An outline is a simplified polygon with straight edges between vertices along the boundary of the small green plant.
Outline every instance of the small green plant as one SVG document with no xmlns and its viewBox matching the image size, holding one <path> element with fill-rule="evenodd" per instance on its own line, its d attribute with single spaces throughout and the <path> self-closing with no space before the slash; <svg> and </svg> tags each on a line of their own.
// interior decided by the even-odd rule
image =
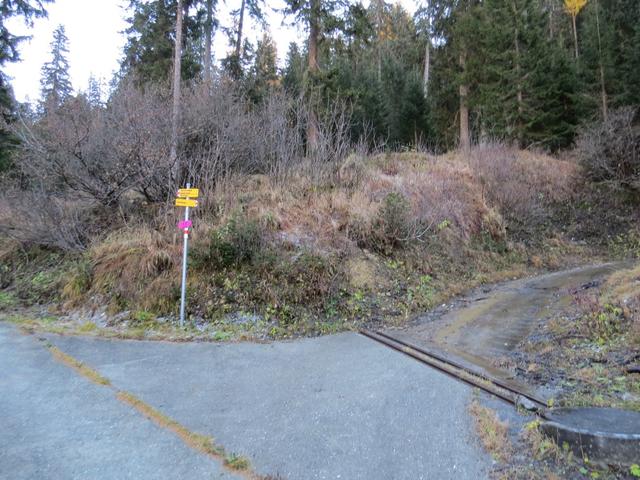
<svg viewBox="0 0 640 480">
<path fill-rule="evenodd" d="M 290 305 L 284 304 L 267 304 L 266 311 L 264 316 L 266 321 L 273 320 L 277 321 L 280 325 L 285 326 L 293 323 L 294 317 L 294 313 Z"/>
<path fill-rule="evenodd" d="M 396 270 L 403 266 L 403 262 L 396 260 L 392 259 L 388 259 L 385 263 L 387 267 L 393 270 Z"/>
<path fill-rule="evenodd" d="M 143 310 L 138 310 L 133 313 L 130 320 L 130 326 L 135 327 L 141 327 L 148 326 L 154 323 L 156 318 L 154 314 L 150 312 Z"/>
<path fill-rule="evenodd" d="M 57 270 L 44 270 L 37 273 L 29 279 L 28 283 L 20 285 L 20 295 L 29 301 L 36 303 L 44 303 L 57 295 L 61 276 L 61 272 Z"/>
<path fill-rule="evenodd" d="M 609 304 L 605 304 L 599 311 L 591 311 L 583 319 L 587 333 L 593 340 L 602 345 L 617 335 L 621 333 L 624 320 L 622 308 Z"/>
<path fill-rule="evenodd" d="M 250 262 L 259 252 L 263 243 L 260 225 L 256 221 L 252 220 L 241 214 L 234 214 L 224 226 L 213 231 L 210 239 L 210 243 L 208 255 L 208 260 L 216 266 L 223 267 L 230 267 L 233 265 L 239 265 Z"/>
<path fill-rule="evenodd" d="M 411 230 L 411 207 L 408 201 L 402 193 L 396 192 L 390 192 L 385 198 L 378 212 L 377 218 L 373 223 L 370 238 L 364 243 L 369 244 L 373 248 L 384 253 L 389 253 L 394 248 L 399 248 L 409 239 Z"/>
<path fill-rule="evenodd" d="M 632 464 L 629 470 L 631 475 L 636 478 L 640 478 L 640 465 L 636 464 Z"/>
<path fill-rule="evenodd" d="M 250 462 L 246 457 L 235 454 L 231 454 L 226 457 L 224 461 L 226 465 L 230 468 L 234 470 L 246 470 L 250 468 Z"/>
<path fill-rule="evenodd" d="M 82 296 L 91 289 L 92 274 L 90 261 L 85 260 L 81 260 L 72 268 L 68 275 L 68 280 L 63 288 L 62 294 L 63 300 L 73 303 L 79 302 Z"/>
<path fill-rule="evenodd" d="M 432 285 L 432 277 L 428 275 L 423 275 L 419 277 L 417 285 L 413 287 L 409 287 L 407 293 L 407 304 L 413 308 L 417 307 L 419 309 L 427 309 L 431 307 L 433 302 L 433 297 L 435 290 Z"/>
<path fill-rule="evenodd" d="M 616 235 L 610 242 L 609 247 L 613 256 L 622 257 L 640 258 L 640 232 L 637 230 L 631 230 L 625 234 Z"/>
<path fill-rule="evenodd" d="M 213 335 L 213 340 L 223 342 L 221 341 L 226 341 L 232 338 L 233 334 L 229 332 L 221 331 L 216 331 Z"/>
<path fill-rule="evenodd" d="M 84 323 L 79 327 L 78 331 L 82 333 L 90 333 L 98 329 L 95 323 L 89 321 Z"/>
<path fill-rule="evenodd" d="M 451 226 L 451 221 L 448 219 L 444 219 L 444 220 L 439 223 L 438 222 L 437 229 L 439 231 L 441 231 Z"/>
<path fill-rule="evenodd" d="M 356 290 L 351 296 L 347 303 L 349 312 L 354 316 L 357 316 L 361 315 L 366 306 L 365 298 L 365 294 L 360 290 Z"/>
<path fill-rule="evenodd" d="M 539 427 L 541 423 L 542 422 L 538 419 L 536 419 L 534 420 L 529 422 L 525 424 L 524 428 L 526 431 L 530 431 L 537 430 Z"/>
<path fill-rule="evenodd" d="M 0 310 L 7 310 L 12 308 L 16 306 L 17 300 L 14 295 L 14 294 L 10 292 L 0 291 Z"/>
</svg>

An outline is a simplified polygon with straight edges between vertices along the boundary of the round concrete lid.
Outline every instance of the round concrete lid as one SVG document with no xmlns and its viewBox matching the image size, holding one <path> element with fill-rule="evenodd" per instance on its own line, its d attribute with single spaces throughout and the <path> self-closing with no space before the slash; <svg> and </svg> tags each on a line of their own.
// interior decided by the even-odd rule
<svg viewBox="0 0 640 480">
<path fill-rule="evenodd" d="M 582 457 L 587 456 L 598 463 L 628 465 L 639 462 L 640 456 L 640 413 L 612 408 L 586 407 L 584 408 L 565 408 L 552 410 L 545 413 L 546 422 L 541 423 L 542 431 L 553 438 L 559 445 L 567 443 L 575 454 Z"/>
<path fill-rule="evenodd" d="M 600 434 L 608 436 L 613 435 L 615 436 L 620 435 L 629 436 L 640 440 L 640 413 L 632 411 L 613 408 L 595 407 L 582 407 L 578 408 L 561 408 L 547 411 L 546 417 L 549 421 L 562 424 L 564 428 L 572 430 L 578 433 Z"/>
</svg>

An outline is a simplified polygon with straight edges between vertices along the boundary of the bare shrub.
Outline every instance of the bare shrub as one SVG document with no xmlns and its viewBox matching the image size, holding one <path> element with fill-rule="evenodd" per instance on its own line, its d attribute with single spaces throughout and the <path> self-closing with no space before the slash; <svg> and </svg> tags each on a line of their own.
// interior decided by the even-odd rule
<svg viewBox="0 0 640 480">
<path fill-rule="evenodd" d="M 76 198 L 65 196 L 49 194 L 41 190 L 29 191 L 7 190 L 0 197 L 0 235 L 16 240 L 24 245 L 41 245 L 60 249 L 66 251 L 76 251 L 83 250 L 89 242 L 92 235 L 96 233 L 95 218 L 92 212 L 90 199 L 85 199 L 85 205 Z"/>
<path fill-rule="evenodd" d="M 27 178 L 34 179 L 48 189 L 60 192 L 67 190 L 86 195 L 105 206 L 113 206 L 127 190 L 136 189 L 153 201 L 165 199 L 170 187 L 168 157 L 169 108 L 167 99 L 161 95 L 161 90 L 150 88 L 143 92 L 131 84 L 123 83 L 107 107 L 92 107 L 83 96 L 75 97 L 58 108 L 47 111 L 41 118 L 31 119 L 24 117 L 11 128 L 20 141 L 20 151 L 16 163 Z"/>
<path fill-rule="evenodd" d="M 496 206 L 511 223 L 524 224 L 541 224 L 549 215 L 551 205 L 572 199 L 579 172 L 578 166 L 571 162 L 554 159 L 544 154 L 523 151 L 497 144 L 486 144 L 473 149 L 470 156 L 470 165 L 481 186 L 483 196 L 492 206 Z"/>
<path fill-rule="evenodd" d="M 28 189 L 42 189 L 61 199 L 78 195 L 113 212 L 123 212 L 109 218 L 125 218 L 130 208 L 120 209 L 133 199 L 157 204 L 169 200 L 180 179 L 172 178 L 173 166 L 169 163 L 170 103 L 168 89 L 162 86 L 147 86 L 143 89 L 125 80 L 112 95 L 106 106 L 93 106 L 80 94 L 59 107 L 49 109 L 40 115 L 24 115 L 11 128 L 20 141 L 16 164 Z M 201 187 L 205 193 L 199 210 L 213 212 L 217 207 L 212 197 L 206 195 L 237 176 L 264 174 L 283 185 L 296 176 L 305 176 L 316 182 L 331 182 L 337 175 L 339 163 L 350 150 L 350 110 L 336 103 L 318 116 L 318 147 L 310 154 L 305 151 L 305 131 L 311 112 L 303 99 L 276 92 L 257 105 L 238 97 L 233 85 L 220 81 L 214 84 L 196 84 L 185 90 L 178 158 L 181 164 L 181 177 Z M 59 199 L 37 213 L 42 217 L 36 225 L 60 222 L 62 213 L 58 212 Z M 76 241 L 71 238 L 59 242 L 66 250 L 87 244 L 84 237 Z M 76 213 L 80 209 L 72 206 L 69 212 L 77 222 L 87 216 Z M 21 238 L 37 241 L 38 235 L 23 232 Z M 104 230 L 120 226 L 105 219 Z M 42 239 L 49 244 L 53 241 L 45 235 Z"/>
<path fill-rule="evenodd" d="M 185 99 L 183 155 L 187 163 L 187 174 L 196 184 L 212 186 L 228 180 L 232 175 L 245 174 L 265 174 L 283 183 L 293 174 L 303 174 L 318 180 L 330 178 L 337 170 L 338 163 L 349 153 L 352 145 L 349 135 L 351 111 L 343 105 L 334 104 L 318 117 L 318 145 L 311 154 L 305 151 L 305 129 L 310 117 L 310 109 L 303 99 L 291 97 L 281 92 L 275 92 L 259 105 L 253 105 L 238 97 L 233 87 L 222 82 L 213 88 L 203 85 L 196 85 L 185 94 Z"/>
<path fill-rule="evenodd" d="M 590 178 L 596 181 L 608 182 L 617 187 L 622 187 L 640 190 L 640 130 L 633 125 L 637 109 L 630 107 L 624 107 L 610 112 L 607 120 L 594 123 L 584 128 L 579 134 L 576 146 L 576 152 L 580 161 L 585 167 Z"/>
</svg>

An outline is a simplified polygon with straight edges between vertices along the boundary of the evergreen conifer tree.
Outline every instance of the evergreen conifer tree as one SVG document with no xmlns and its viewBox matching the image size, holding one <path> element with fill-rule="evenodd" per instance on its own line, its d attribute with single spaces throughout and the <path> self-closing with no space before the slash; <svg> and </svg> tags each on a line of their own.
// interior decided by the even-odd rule
<svg viewBox="0 0 640 480">
<path fill-rule="evenodd" d="M 249 90 L 249 97 L 256 103 L 260 103 L 268 94 L 271 90 L 275 88 L 278 82 L 277 59 L 277 48 L 271 36 L 265 32 L 261 40 L 258 40 L 253 64 L 251 71 Z"/>
<path fill-rule="evenodd" d="M 94 76 L 92 74 L 89 78 L 88 83 L 87 90 L 86 94 L 87 100 L 92 107 L 99 107 L 103 105 L 102 85 L 102 81 Z"/>
<path fill-rule="evenodd" d="M 5 63 L 20 61 L 18 44 L 29 37 L 13 34 L 9 29 L 10 19 L 20 17 L 27 26 L 32 26 L 35 18 L 46 17 L 47 13 L 45 7 L 46 3 L 50 3 L 53 0 L 0 0 L 0 115 L 5 123 L 11 123 L 16 117 L 16 107 L 12 88 L 4 70 Z M 9 131 L 0 126 L 0 172 L 9 168 L 11 152 L 17 140 Z"/>
<path fill-rule="evenodd" d="M 51 59 L 42 66 L 41 73 L 41 100 L 43 109 L 56 108 L 63 104 L 72 94 L 73 90 L 69 75 L 69 65 L 67 57 L 68 51 L 68 39 L 63 25 L 59 25 L 54 31 L 51 46 Z"/>
<path fill-rule="evenodd" d="M 297 97 L 301 94 L 303 87 L 303 83 L 305 68 L 305 59 L 298 46 L 295 42 L 291 42 L 289 45 L 284 68 L 281 74 L 282 78 L 282 85 L 285 90 L 286 91 Z"/>
<path fill-rule="evenodd" d="M 232 78 L 239 79 L 243 76 L 244 72 L 243 67 L 246 63 L 246 47 L 244 39 L 245 17 L 245 13 L 259 23 L 265 25 L 265 18 L 263 10 L 264 0 L 240 0 L 240 4 L 239 8 L 232 11 L 231 15 L 234 22 L 234 27 L 225 29 L 228 35 L 233 48 L 232 52 L 223 60 L 223 64 L 226 71 Z"/>
<path fill-rule="evenodd" d="M 149 82 L 168 81 L 173 70 L 174 39 L 177 16 L 177 0 L 130 0 L 129 5 L 131 16 L 127 19 L 129 26 L 126 31 L 128 37 L 121 66 L 123 73 L 132 73 L 140 84 Z M 184 17 L 182 30 L 183 34 L 181 65 L 181 78 L 188 81 L 198 77 L 202 69 L 203 52 L 201 46 L 205 35 L 207 18 L 206 5 L 202 0 L 183 0 Z M 197 10 L 195 15 L 187 15 L 193 9 Z"/>
</svg>

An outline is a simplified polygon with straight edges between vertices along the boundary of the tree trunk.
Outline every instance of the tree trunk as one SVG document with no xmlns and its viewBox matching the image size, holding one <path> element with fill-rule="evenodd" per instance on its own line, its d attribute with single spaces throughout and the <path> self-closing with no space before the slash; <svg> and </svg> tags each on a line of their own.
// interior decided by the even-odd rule
<svg viewBox="0 0 640 480">
<path fill-rule="evenodd" d="M 470 150 L 469 117 L 468 98 L 469 89 L 467 83 L 461 82 L 459 89 L 459 112 L 460 120 L 459 147 L 463 152 L 468 153 Z M 464 74 L 466 70 L 466 51 L 460 54 L 459 60 L 462 73 Z"/>
<path fill-rule="evenodd" d="M 318 62 L 317 58 L 319 35 L 319 0 L 311 0 L 311 10 L 309 20 L 309 29 L 308 52 L 308 68 L 310 72 L 316 72 L 318 69 Z"/>
<path fill-rule="evenodd" d="M 596 0 L 595 8 L 596 16 L 596 21 L 598 44 L 599 72 L 600 70 L 601 96 L 602 118 L 606 122 L 608 118 L 608 103 L 605 80 L 604 68 L 602 55 L 601 38 L 600 26 L 599 17 L 599 4 L 598 0 Z"/>
<path fill-rule="evenodd" d="M 242 41 L 243 25 L 245 5 L 245 0 L 242 0 L 240 9 L 239 13 L 239 17 L 235 52 L 235 54 L 239 62 L 241 55 L 242 45 Z"/>
<path fill-rule="evenodd" d="M 211 51 L 212 47 L 213 25 L 213 0 L 207 0 L 206 7 L 206 12 L 207 16 L 205 26 L 205 51 L 204 68 L 205 70 L 204 75 L 204 79 L 207 84 L 210 84 L 212 72 L 212 53 Z"/>
<path fill-rule="evenodd" d="M 430 39 L 428 36 L 425 48 L 425 62 L 423 76 L 423 89 L 425 98 L 429 97 L 428 96 L 428 90 L 430 71 Z"/>
<path fill-rule="evenodd" d="M 383 35 L 382 30 L 383 26 L 382 25 L 383 20 L 382 15 L 384 7 L 384 3 L 381 0 L 377 1 L 375 6 L 376 14 L 377 33 L 376 40 L 376 65 L 377 79 L 380 83 L 381 79 L 382 69 L 382 44 L 383 40 L 382 35 Z"/>
<path fill-rule="evenodd" d="M 309 27 L 308 56 L 308 71 L 311 77 L 310 82 L 311 87 L 313 90 L 314 77 L 319 68 L 318 63 L 319 22 L 320 0 L 311 0 L 310 6 Z M 309 109 L 309 119 L 307 129 L 307 137 L 308 153 L 313 152 L 317 149 L 318 143 L 318 122 L 313 103 L 313 91 L 311 91 Z"/>
<path fill-rule="evenodd" d="M 577 15 L 572 15 L 572 22 L 573 32 L 574 42 L 575 56 L 576 60 L 577 60 L 579 56 L 578 45 L 577 28 L 576 23 L 576 19 Z"/>
<path fill-rule="evenodd" d="M 170 161 L 172 176 L 172 180 L 175 182 L 179 180 L 180 170 L 180 166 L 177 157 L 178 133 L 178 129 L 180 118 L 181 72 L 182 40 L 183 10 L 183 0 L 178 0 L 177 5 L 176 37 L 174 57 L 173 88 L 173 100 L 172 125 L 170 151 Z"/>
<path fill-rule="evenodd" d="M 521 62 L 519 38 L 519 29 L 516 23 L 514 34 L 515 65 L 516 73 L 516 86 L 517 90 L 516 94 L 517 100 L 517 107 L 518 117 L 516 123 L 517 137 L 520 148 L 522 147 L 524 142 L 523 135 L 523 116 L 524 112 L 523 97 L 522 75 L 521 68 Z M 516 4 L 513 1 L 512 5 L 515 22 L 519 18 Z"/>
<path fill-rule="evenodd" d="M 427 32 L 427 36 L 425 48 L 425 56 L 423 78 L 423 90 L 425 98 L 429 97 L 428 96 L 429 83 L 430 71 L 430 53 L 431 41 L 430 36 L 431 20 L 429 20 L 429 26 Z M 426 2 L 426 8 L 428 12 L 430 9 L 430 1 L 428 0 Z"/>
</svg>

